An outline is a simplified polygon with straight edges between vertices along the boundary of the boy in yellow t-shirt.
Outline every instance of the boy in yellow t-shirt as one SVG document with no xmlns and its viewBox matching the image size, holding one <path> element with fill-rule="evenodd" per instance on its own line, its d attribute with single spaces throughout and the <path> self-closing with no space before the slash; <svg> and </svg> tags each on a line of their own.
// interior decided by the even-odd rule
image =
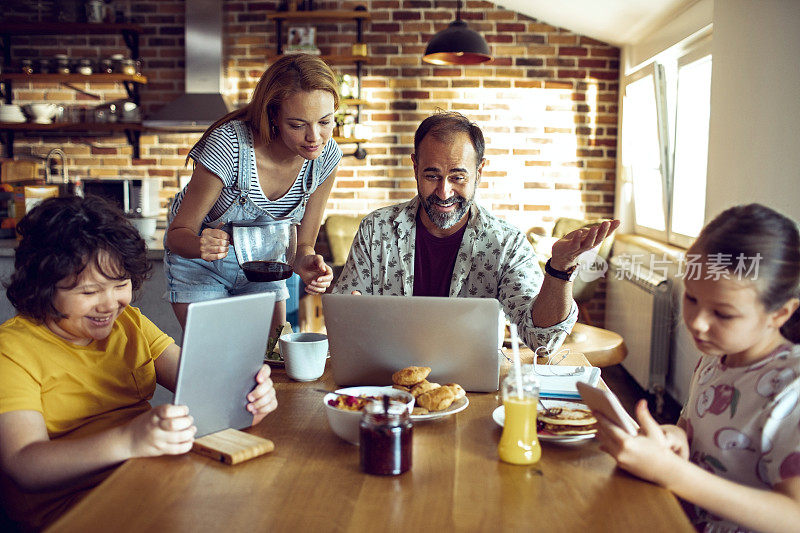
<svg viewBox="0 0 800 533">
<path fill-rule="evenodd" d="M 181 348 L 129 303 L 149 272 L 143 240 L 118 209 L 98 197 L 47 199 L 28 214 L 17 226 L 22 238 L 16 253 L 14 270 L 6 293 L 19 314 L 0 326 L 0 476 L 6 513 L 15 521 L 31 530 L 47 526 L 117 465 L 129 458 L 184 453 L 191 449 L 196 428 L 186 406 L 164 405 L 151 408 L 147 400 L 152 397 L 156 382 L 173 390 Z M 255 424 L 278 406 L 267 365 L 255 377 L 257 384 L 248 397 L 247 409 L 253 414 Z"/>
</svg>

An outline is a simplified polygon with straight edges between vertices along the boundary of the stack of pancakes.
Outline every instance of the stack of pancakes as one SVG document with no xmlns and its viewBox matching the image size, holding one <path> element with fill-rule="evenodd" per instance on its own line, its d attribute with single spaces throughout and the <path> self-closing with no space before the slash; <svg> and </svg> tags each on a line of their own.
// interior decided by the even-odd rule
<svg viewBox="0 0 800 533">
<path fill-rule="evenodd" d="M 392 379 L 394 388 L 408 392 L 414 396 L 416 405 L 412 413 L 416 415 L 445 410 L 454 402 L 464 397 L 466 393 L 464 389 L 456 383 L 440 384 L 427 381 L 427 377 L 432 369 L 428 367 L 410 366 L 393 373 Z"/>
<path fill-rule="evenodd" d="M 590 410 L 581 408 L 556 407 L 539 412 L 537 419 L 537 428 L 539 432 L 553 435 L 566 436 L 593 434 L 597 432 L 597 421 Z"/>
</svg>

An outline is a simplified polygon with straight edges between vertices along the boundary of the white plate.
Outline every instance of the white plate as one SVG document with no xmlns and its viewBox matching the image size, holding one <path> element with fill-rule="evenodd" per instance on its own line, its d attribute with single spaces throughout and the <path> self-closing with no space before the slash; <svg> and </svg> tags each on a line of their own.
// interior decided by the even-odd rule
<svg viewBox="0 0 800 533">
<path fill-rule="evenodd" d="M 428 414 L 412 415 L 410 417 L 412 421 L 419 421 L 436 419 L 452 415 L 466 409 L 470 403 L 466 396 L 452 403 L 449 408 L 441 411 L 429 412 Z"/>
<path fill-rule="evenodd" d="M 273 367 L 284 367 L 285 365 L 284 360 L 282 359 L 276 359 L 268 358 L 266 355 L 265 358 L 264 362 L 269 365 Z"/>
<path fill-rule="evenodd" d="M 267 364 L 272 367 L 281 368 L 285 367 L 285 362 L 282 358 L 280 359 L 272 359 L 265 356 L 265 361 L 264 359 L 265 364 Z M 325 358 L 330 358 L 330 354 L 327 354 L 329 355 Z"/>
<path fill-rule="evenodd" d="M 570 435 L 562 436 L 539 433 L 538 437 L 540 441 L 567 444 L 586 441 L 594 438 L 596 434 L 576 435 Z M 574 402 L 555 400 L 542 399 L 545 408 L 549 409 L 559 407 L 589 409 L 586 405 L 580 403 Z M 503 427 L 505 418 L 504 406 L 501 405 L 494 410 L 492 414 L 493 420 L 501 427 Z"/>
</svg>

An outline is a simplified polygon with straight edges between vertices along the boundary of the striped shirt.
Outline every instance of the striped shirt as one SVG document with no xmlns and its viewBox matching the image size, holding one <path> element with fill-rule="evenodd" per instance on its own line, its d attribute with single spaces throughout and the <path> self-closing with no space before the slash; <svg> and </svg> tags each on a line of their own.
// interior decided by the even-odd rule
<svg viewBox="0 0 800 533">
<path fill-rule="evenodd" d="M 206 222 L 218 219 L 239 196 L 238 178 L 239 174 L 239 154 L 240 144 L 233 126 L 228 122 L 214 129 L 204 141 L 197 144 L 188 154 L 194 161 L 200 163 L 223 182 L 223 188 L 219 197 L 205 218 Z M 303 180 L 307 180 L 311 171 L 311 160 L 305 161 L 289 191 L 279 198 L 271 200 L 266 197 L 258 181 L 252 133 L 248 135 L 246 149 L 251 150 L 252 167 L 248 170 L 250 186 L 249 198 L 258 206 L 274 217 L 286 216 L 303 200 Z M 324 182 L 341 160 L 342 151 L 331 137 L 314 164 L 321 165 L 320 180 L 317 186 Z M 185 189 L 178 193 L 171 209 L 174 216 L 185 193 Z"/>
</svg>

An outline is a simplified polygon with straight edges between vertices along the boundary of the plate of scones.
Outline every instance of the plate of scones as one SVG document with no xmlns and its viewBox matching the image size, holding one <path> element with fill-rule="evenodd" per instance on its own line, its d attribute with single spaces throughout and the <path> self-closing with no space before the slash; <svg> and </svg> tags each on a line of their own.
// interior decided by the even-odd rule
<svg viewBox="0 0 800 533">
<path fill-rule="evenodd" d="M 440 418 L 460 412 L 467 408 L 469 401 L 463 388 L 456 383 L 448 383 L 442 384 L 431 382 L 426 379 L 432 370 L 430 367 L 410 366 L 395 372 L 392 376 L 393 388 L 411 393 L 415 399 L 415 405 L 410 417 L 412 421 L 419 421 Z"/>
</svg>

